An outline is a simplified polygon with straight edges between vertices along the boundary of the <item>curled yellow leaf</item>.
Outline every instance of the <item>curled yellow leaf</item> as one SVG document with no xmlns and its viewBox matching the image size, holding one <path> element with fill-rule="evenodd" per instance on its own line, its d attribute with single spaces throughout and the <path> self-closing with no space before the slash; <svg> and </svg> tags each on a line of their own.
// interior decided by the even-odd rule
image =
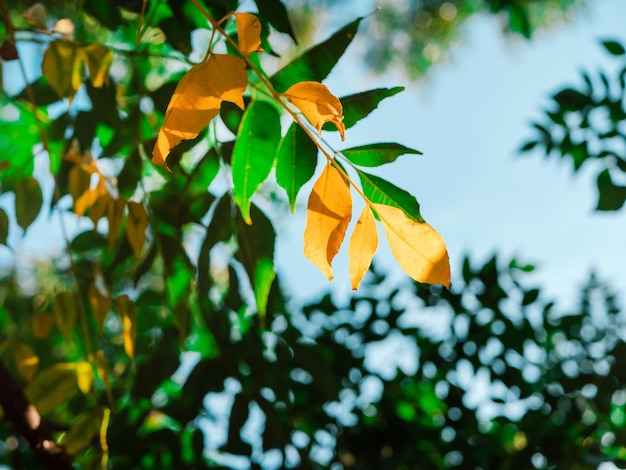
<svg viewBox="0 0 626 470">
<path fill-rule="evenodd" d="M 352 235 L 348 251 L 348 256 L 350 268 L 350 277 L 353 290 L 358 289 L 360 282 L 370 266 L 378 245 L 378 235 L 375 218 L 369 206 L 366 205 L 363 210 L 357 222 Z"/>
<path fill-rule="evenodd" d="M 318 82 L 308 81 L 294 84 L 282 95 L 300 110 L 321 135 L 322 126 L 327 122 L 333 122 L 340 133 L 342 140 L 345 138 L 345 126 L 343 123 L 343 108 L 339 99 L 332 94 L 324 84 Z"/>
<path fill-rule="evenodd" d="M 248 56 L 254 52 L 260 52 L 263 50 L 260 48 L 261 40 L 261 24 L 259 20 L 255 15 L 247 13 L 235 13 L 239 51 L 245 56 Z"/>
<path fill-rule="evenodd" d="M 316 265 L 329 280 L 333 278 L 331 266 L 332 260 L 339 250 L 344 238 L 352 213 L 352 201 L 349 187 L 346 181 L 335 167 L 328 164 L 314 185 L 308 202 L 306 223 L 304 233 L 304 252 L 306 257 Z"/>
<path fill-rule="evenodd" d="M 418 282 L 434 284 L 442 284 L 449 288 L 450 284 L 450 270 L 447 250 L 442 238 L 428 223 L 419 223 L 409 218 L 401 209 L 381 204 L 371 204 L 379 216 L 386 234 L 392 253 L 404 271 L 411 277 Z"/>
<path fill-rule="evenodd" d="M 195 138 L 200 132 L 219 112 L 222 100 L 229 101 L 244 109 L 243 94 L 248 84 L 247 73 L 245 63 L 241 58 L 226 54 L 212 54 L 207 61 L 194 65 L 183 77 L 176 88 L 166 111 L 163 124 L 159 132 L 153 152 L 152 162 L 158 165 L 166 167 L 166 159 L 172 149 L 182 141 Z"/>
</svg>

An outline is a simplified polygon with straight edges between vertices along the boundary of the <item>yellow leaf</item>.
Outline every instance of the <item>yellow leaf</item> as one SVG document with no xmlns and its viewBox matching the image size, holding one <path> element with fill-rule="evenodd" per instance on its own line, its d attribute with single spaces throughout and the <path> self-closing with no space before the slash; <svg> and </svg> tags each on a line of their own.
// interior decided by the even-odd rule
<svg viewBox="0 0 626 470">
<path fill-rule="evenodd" d="M 39 358 L 32 348 L 27 344 L 23 343 L 19 343 L 15 346 L 14 355 L 17 373 L 26 381 L 31 381 L 37 371 L 39 363 Z"/>
<path fill-rule="evenodd" d="M 91 207 L 103 196 L 107 194 L 107 191 L 104 179 L 101 176 L 96 186 L 88 189 L 78 196 L 74 201 L 74 211 L 76 215 L 80 217 L 84 215 L 87 209 Z M 70 179 L 70 191 L 72 191 L 72 182 Z M 78 166 L 74 168 L 78 171 Z M 81 167 L 80 171 L 84 171 Z"/>
<path fill-rule="evenodd" d="M 258 18 L 254 15 L 247 13 L 235 13 L 239 51 L 245 56 L 248 56 L 254 52 L 260 52 L 263 50 L 260 48 L 261 40 L 261 24 Z"/>
<path fill-rule="evenodd" d="M 101 44 L 91 44 L 82 48 L 85 60 L 89 73 L 89 77 L 91 82 L 94 87 L 99 88 L 109 83 L 109 70 L 113 61 L 114 55 L 112 50 Z"/>
<path fill-rule="evenodd" d="M 81 166 L 75 165 L 70 169 L 68 177 L 69 192 L 74 202 L 75 202 L 90 188 L 91 174 L 83 169 Z"/>
<path fill-rule="evenodd" d="M 316 265 L 329 280 L 333 278 L 332 270 L 330 265 L 332 260 L 339 250 L 352 214 L 352 201 L 349 187 L 346 181 L 335 167 L 328 164 L 314 185 L 308 201 L 306 224 L 304 232 L 304 252 L 306 257 Z"/>
<path fill-rule="evenodd" d="M 68 401 L 74 394 L 77 390 L 77 383 L 76 370 L 74 365 L 70 363 L 60 363 L 43 370 L 36 374 L 33 380 L 29 383 L 25 389 L 25 393 L 37 410 L 42 416 L 46 415 Z"/>
<path fill-rule="evenodd" d="M 115 199 L 109 198 L 107 209 L 107 218 L 109 226 L 108 238 L 109 246 L 113 247 L 114 244 L 123 221 L 124 209 L 126 205 L 125 201 L 121 198 Z"/>
<path fill-rule="evenodd" d="M 88 296 L 91 307 L 100 329 L 101 330 L 107 315 L 108 315 L 110 308 L 110 297 L 106 293 L 102 293 L 95 283 L 92 283 L 89 288 L 88 292 Z"/>
<path fill-rule="evenodd" d="M 122 321 L 123 341 L 124 347 L 127 355 L 132 359 L 134 358 L 134 342 L 136 333 L 135 312 L 135 306 L 131 299 L 126 295 L 115 298 L 115 304 L 118 315 Z"/>
<path fill-rule="evenodd" d="M 33 335 L 38 339 L 44 339 L 48 337 L 52 326 L 54 323 L 54 318 L 50 314 L 46 313 L 39 312 L 33 314 L 32 325 Z"/>
<path fill-rule="evenodd" d="M 348 251 L 348 257 L 350 265 L 350 275 L 352 287 L 356 291 L 364 275 L 370 266 L 378 245 L 378 235 L 375 218 L 369 206 L 366 205 L 361 214 L 357 222 L 352 235 Z"/>
<path fill-rule="evenodd" d="M 447 249 L 440 235 L 428 223 L 421 223 L 411 220 L 401 209 L 381 204 L 372 204 L 380 218 L 392 252 L 402 269 L 411 277 L 418 282 L 434 284 L 442 284 L 449 288 L 450 284 L 450 270 Z"/>
<path fill-rule="evenodd" d="M 91 388 L 93 381 L 93 371 L 92 367 L 90 363 L 85 361 L 81 361 L 76 364 L 76 372 L 77 384 L 79 388 L 83 394 L 88 394 Z"/>
<path fill-rule="evenodd" d="M 290 87 L 283 95 L 301 111 L 321 135 L 322 126 L 327 122 L 334 123 L 341 135 L 342 140 L 344 140 L 345 126 L 343 123 L 343 108 L 339 99 L 330 93 L 326 86 L 318 82 L 309 81 L 297 83 Z"/>
<path fill-rule="evenodd" d="M 139 258 L 146 238 L 146 230 L 148 223 L 148 215 L 143 204 L 130 201 L 127 205 L 128 209 L 127 226 L 127 237 L 136 257 Z"/>
<path fill-rule="evenodd" d="M 60 98 L 68 98 L 71 100 L 82 84 L 83 72 L 82 51 L 75 45 L 60 39 L 56 39 L 49 45 L 44 54 L 42 65 L 42 72 L 53 90 L 57 93 Z"/>
<path fill-rule="evenodd" d="M 183 77 L 176 88 L 167 108 L 163 124 L 159 132 L 153 152 L 152 162 L 158 165 L 166 167 L 166 159 L 172 149 L 182 141 L 195 138 L 204 127 L 218 114 L 222 100 L 230 101 L 242 108 L 244 107 L 243 94 L 248 84 L 247 73 L 245 63 L 242 59 L 228 54 L 212 54 L 207 61 L 193 66 Z"/>
</svg>

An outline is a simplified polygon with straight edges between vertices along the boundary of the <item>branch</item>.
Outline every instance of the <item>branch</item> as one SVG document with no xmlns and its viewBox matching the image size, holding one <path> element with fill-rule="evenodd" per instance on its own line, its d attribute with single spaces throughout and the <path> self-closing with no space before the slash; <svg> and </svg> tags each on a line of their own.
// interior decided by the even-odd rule
<svg viewBox="0 0 626 470">
<path fill-rule="evenodd" d="M 19 384 L 12 375 L 0 357 L 0 404 L 7 419 L 11 421 L 19 434 L 23 437 L 48 469 L 73 470 L 72 466 L 62 447 L 58 446 L 54 440 L 49 430 L 45 427 L 37 410 L 25 395 Z"/>
</svg>

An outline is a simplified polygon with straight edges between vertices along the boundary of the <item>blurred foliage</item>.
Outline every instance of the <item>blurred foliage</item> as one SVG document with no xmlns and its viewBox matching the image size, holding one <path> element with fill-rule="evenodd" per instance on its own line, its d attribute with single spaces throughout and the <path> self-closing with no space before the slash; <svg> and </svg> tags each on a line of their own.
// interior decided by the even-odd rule
<svg viewBox="0 0 626 470">
<path fill-rule="evenodd" d="M 522 152 L 543 151 L 546 157 L 555 155 L 571 161 L 575 172 L 579 171 L 586 163 L 595 170 L 599 170 L 597 177 L 598 201 L 595 210 L 612 211 L 621 209 L 626 201 L 626 187 L 619 183 L 626 171 L 626 111 L 624 101 L 626 86 L 626 50 L 620 41 L 605 39 L 600 42 L 605 53 L 615 60 L 615 66 L 610 73 L 600 70 L 581 73 L 582 83 L 578 86 L 568 86 L 554 93 L 549 107 L 545 112 L 542 120 L 534 123 L 535 137 L 524 144 L 521 149 Z"/>
<path fill-rule="evenodd" d="M 417 78 L 427 73 L 431 66 L 448 61 L 453 54 L 453 45 L 462 39 L 466 21 L 479 15 L 491 15 L 497 18 L 505 35 L 517 35 L 530 39 L 537 31 L 551 28 L 566 21 L 579 9 L 583 8 L 587 0 L 406 0 L 400 1 L 385 0 L 371 3 L 372 15 L 364 26 L 368 38 L 362 59 L 377 73 L 383 73 L 394 67 L 404 72 L 411 78 Z M 293 15 L 297 31 L 312 31 L 312 25 L 321 14 L 333 15 L 347 8 L 346 2 L 336 2 L 328 0 L 301 0 L 292 2 L 296 5 Z"/>
</svg>

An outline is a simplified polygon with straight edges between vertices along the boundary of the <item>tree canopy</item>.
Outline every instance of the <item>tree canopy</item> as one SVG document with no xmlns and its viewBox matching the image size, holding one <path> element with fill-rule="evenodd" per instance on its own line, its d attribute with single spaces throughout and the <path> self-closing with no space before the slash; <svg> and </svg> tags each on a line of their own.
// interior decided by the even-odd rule
<svg viewBox="0 0 626 470">
<path fill-rule="evenodd" d="M 597 276 L 589 276 L 576 308 L 564 310 L 527 279 L 534 266 L 496 255 L 483 262 L 468 257 L 456 268 L 462 279 L 451 286 L 446 244 L 424 220 L 416 196 L 377 175 L 376 168 L 422 152 L 393 141 L 350 146 L 350 129 L 403 87 L 364 89 L 338 98 L 323 82 L 368 18 L 346 18 L 345 26 L 270 71 L 263 56 L 281 56 L 280 40 L 298 41 L 286 5 L 278 0 L 250 1 L 245 12 L 235 0 L 68 2 L 1 1 L 0 56 L 4 80 L 0 104 L 0 243 L 12 261 L 0 275 L 0 464 L 13 468 L 485 468 L 596 468 L 601 461 L 625 466 L 624 430 L 625 412 L 623 317 L 616 294 Z M 601 73 L 583 75 L 583 89 L 562 89 L 523 151 L 539 149 L 573 158 L 576 169 L 590 158 L 607 164 L 598 177 L 599 210 L 621 209 L 626 193 L 612 178 L 622 167 L 624 68 L 614 80 Z M 347 234 L 352 295 L 342 302 L 329 295 L 294 307 L 274 267 L 278 215 L 296 210 L 307 196 L 304 254 L 331 280 L 332 262 Z M 394 285 L 372 263 L 379 235 L 384 235 L 398 264 L 409 277 Z M 534 4 L 488 1 L 493 12 L 508 12 L 512 30 L 530 35 Z M 62 252 L 34 261 L 16 249 L 18 239 L 39 229 L 38 244 L 61 242 Z M 621 42 L 606 39 L 602 47 L 619 61 L 626 55 Z M 596 112 L 609 114 L 610 130 L 589 116 Z M 423 315 L 439 317 L 437 332 Z M 442 15 L 442 1 L 426 5 Z M 472 2 L 444 2 L 462 10 Z M 352 221 L 355 206 L 364 208 Z"/>
</svg>

